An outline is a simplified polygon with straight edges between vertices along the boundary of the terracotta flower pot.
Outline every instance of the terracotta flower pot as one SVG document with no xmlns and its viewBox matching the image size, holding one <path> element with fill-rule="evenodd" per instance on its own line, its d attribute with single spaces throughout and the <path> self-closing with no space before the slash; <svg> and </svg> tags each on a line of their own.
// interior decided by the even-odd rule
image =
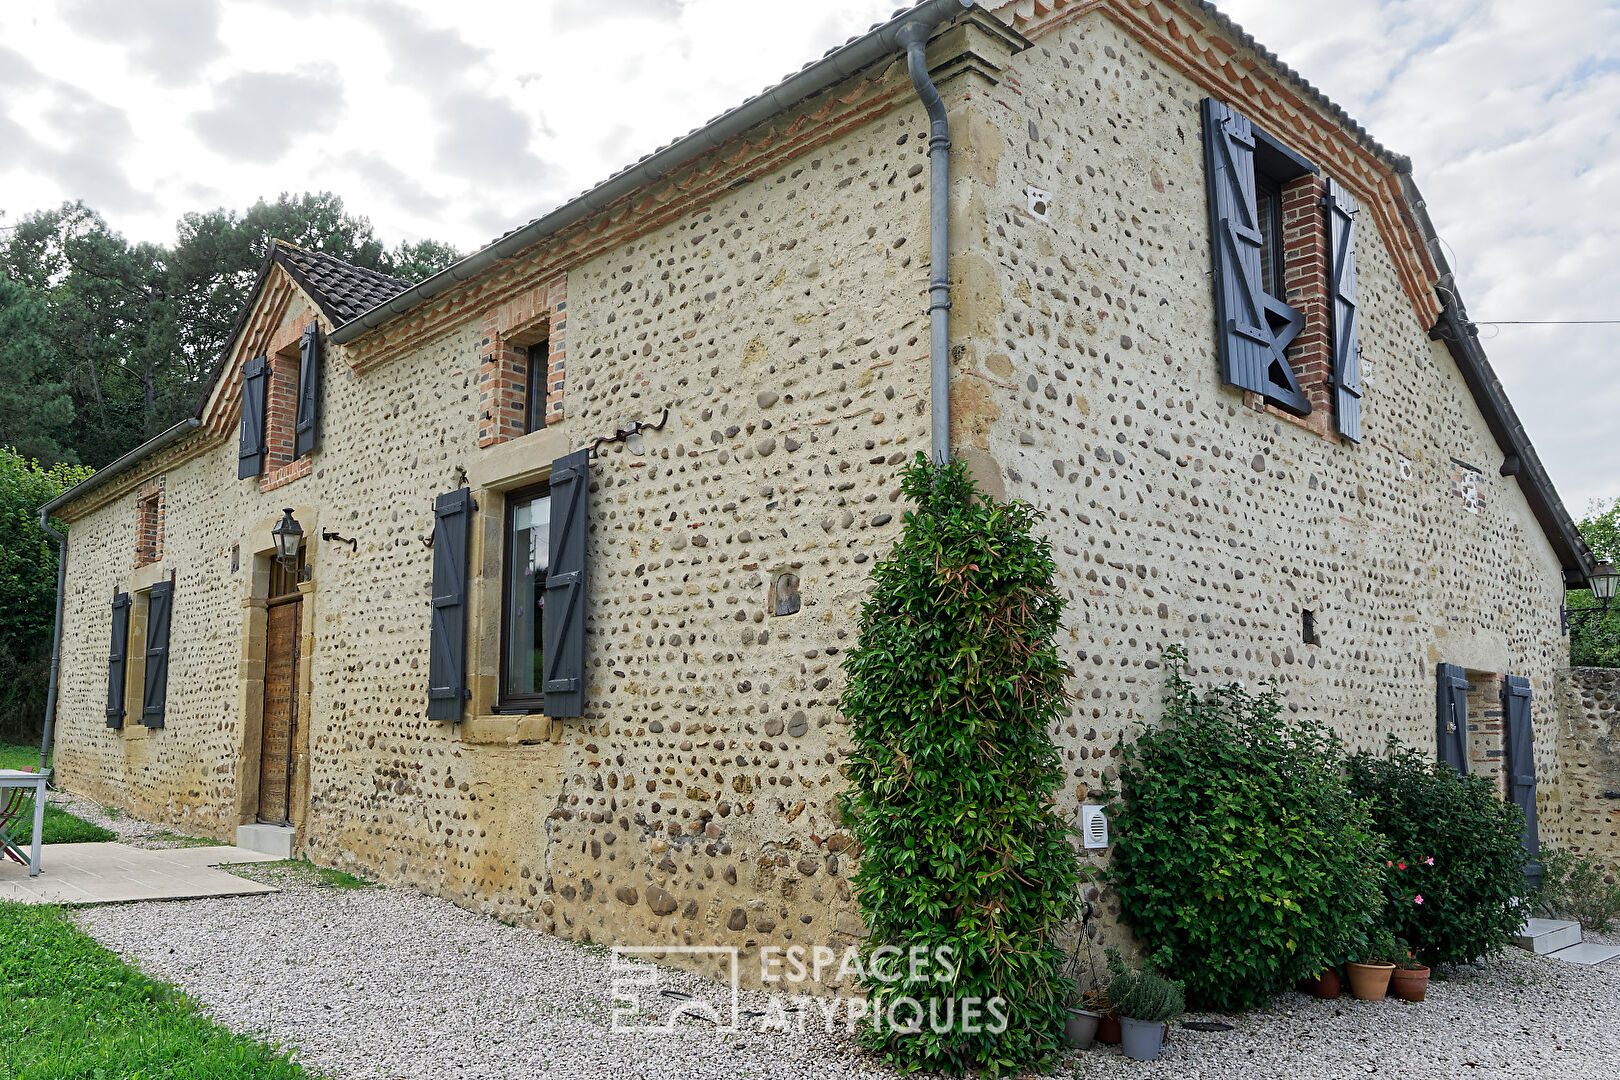
<svg viewBox="0 0 1620 1080">
<path fill-rule="evenodd" d="M 1396 969 L 1393 974 L 1390 988 L 1396 998 L 1411 1002 L 1424 1002 L 1431 972 L 1427 966 L 1413 969 Z"/>
<path fill-rule="evenodd" d="M 1068 1045 L 1077 1049 L 1087 1049 L 1093 1044 L 1103 1014 L 1083 1008 L 1071 1007 L 1068 1011 L 1065 1024 L 1065 1032 Z"/>
<path fill-rule="evenodd" d="M 1309 992 L 1315 997 L 1321 999 L 1336 999 L 1340 997 L 1341 991 L 1341 981 L 1337 969 L 1327 967 L 1316 978 L 1308 981 Z"/>
<path fill-rule="evenodd" d="M 1096 1041 L 1104 1044 L 1117 1045 L 1122 1041 L 1122 1029 L 1120 1021 L 1120 1014 L 1116 1011 L 1111 1010 L 1101 1016 L 1096 1035 Z"/>
<path fill-rule="evenodd" d="M 1396 969 L 1394 964 L 1371 964 L 1351 962 L 1346 965 L 1352 993 L 1357 1000 L 1381 1000 L 1386 996 L 1392 975 Z"/>
</svg>

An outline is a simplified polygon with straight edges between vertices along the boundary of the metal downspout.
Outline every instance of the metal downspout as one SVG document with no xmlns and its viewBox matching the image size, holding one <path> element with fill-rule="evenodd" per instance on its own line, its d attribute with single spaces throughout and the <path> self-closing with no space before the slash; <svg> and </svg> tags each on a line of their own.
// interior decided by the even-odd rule
<svg viewBox="0 0 1620 1080">
<path fill-rule="evenodd" d="M 930 120 L 929 156 L 930 160 L 930 282 L 929 287 L 931 434 L 932 460 L 939 465 L 950 457 L 949 340 L 948 316 L 950 308 L 948 210 L 949 192 L 949 123 L 944 103 L 929 76 L 926 58 L 926 45 L 934 26 L 923 22 L 911 22 L 902 27 L 897 38 L 905 47 L 910 78 Z"/>
<path fill-rule="evenodd" d="M 58 692 L 65 595 L 67 548 L 66 537 L 50 526 L 47 511 L 42 507 L 39 516 L 40 528 L 56 543 L 58 550 L 58 567 L 52 648 L 39 768 L 42 773 L 46 770 L 52 745 Z"/>
</svg>

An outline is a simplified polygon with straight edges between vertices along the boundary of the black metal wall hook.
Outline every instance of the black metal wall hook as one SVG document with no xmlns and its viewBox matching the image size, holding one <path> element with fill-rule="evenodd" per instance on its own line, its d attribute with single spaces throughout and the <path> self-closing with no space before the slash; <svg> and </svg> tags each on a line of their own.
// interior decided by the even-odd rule
<svg viewBox="0 0 1620 1080">
<path fill-rule="evenodd" d="M 625 428 L 618 429 L 613 435 L 594 438 L 588 448 L 589 454 L 594 460 L 600 445 L 622 442 L 631 436 L 646 431 L 661 431 L 666 424 L 670 413 L 669 406 L 664 406 L 660 420 L 655 425 L 639 420 L 633 421 Z"/>
<path fill-rule="evenodd" d="M 331 530 L 323 530 L 320 538 L 324 541 L 332 541 L 342 543 L 348 543 L 351 547 L 351 553 L 357 553 L 357 549 L 358 543 L 356 538 L 346 538 Z"/>
</svg>

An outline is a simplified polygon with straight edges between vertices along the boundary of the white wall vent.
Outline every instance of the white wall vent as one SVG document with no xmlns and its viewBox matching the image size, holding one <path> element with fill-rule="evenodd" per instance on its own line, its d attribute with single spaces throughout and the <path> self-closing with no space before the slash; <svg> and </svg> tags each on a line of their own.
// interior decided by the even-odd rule
<svg viewBox="0 0 1620 1080">
<path fill-rule="evenodd" d="M 1032 186 L 1025 189 L 1028 202 L 1028 212 L 1034 217 L 1044 222 L 1049 221 L 1049 215 L 1051 204 L 1050 192 Z"/>
<path fill-rule="evenodd" d="M 1081 806 L 1081 829 L 1086 849 L 1101 849 L 1109 846 L 1109 833 L 1108 822 L 1104 807 L 1090 804 Z"/>
</svg>

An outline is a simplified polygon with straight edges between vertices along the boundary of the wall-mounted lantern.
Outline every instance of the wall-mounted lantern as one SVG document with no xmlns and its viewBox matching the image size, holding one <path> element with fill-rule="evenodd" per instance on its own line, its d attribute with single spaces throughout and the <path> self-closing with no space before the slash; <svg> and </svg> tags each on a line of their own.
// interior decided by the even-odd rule
<svg viewBox="0 0 1620 1080">
<path fill-rule="evenodd" d="M 291 508 L 284 508 L 284 516 L 271 530 L 277 561 L 290 568 L 295 565 L 303 536 L 303 529 L 295 519 Z"/>
<path fill-rule="evenodd" d="M 1613 565 L 1601 562 L 1589 576 L 1588 580 L 1594 597 L 1598 602 L 1596 606 L 1572 609 L 1566 605 L 1561 605 L 1562 631 L 1567 634 L 1575 620 L 1594 614 L 1601 615 L 1608 610 L 1610 603 L 1616 595 L 1617 585 L 1620 585 L 1620 574 Z"/>
</svg>

